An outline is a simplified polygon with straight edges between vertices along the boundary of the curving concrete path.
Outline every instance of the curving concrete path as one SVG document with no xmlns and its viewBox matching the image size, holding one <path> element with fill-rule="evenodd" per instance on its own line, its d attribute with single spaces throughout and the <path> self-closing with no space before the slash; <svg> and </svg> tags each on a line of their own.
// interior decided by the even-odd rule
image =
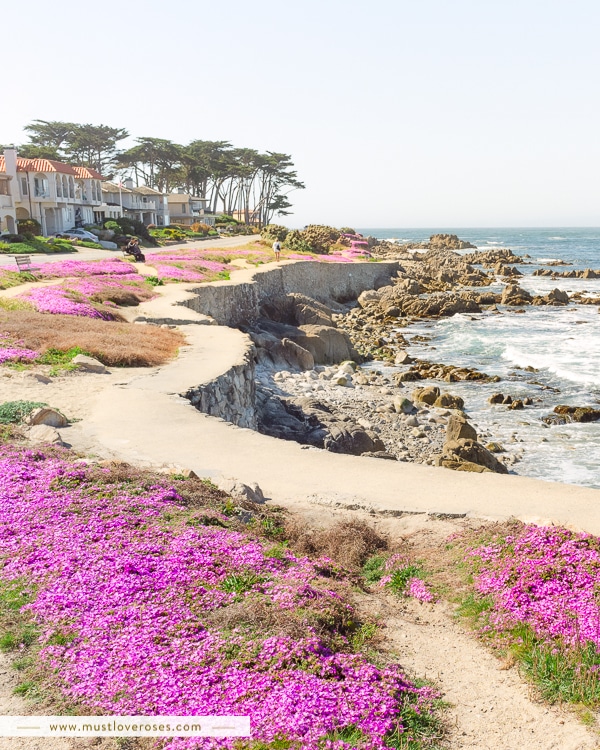
<svg viewBox="0 0 600 750">
<path fill-rule="evenodd" d="M 247 483 L 258 482 L 266 496 L 283 503 L 309 501 L 332 506 L 359 507 L 394 515 L 406 513 L 464 514 L 487 519 L 515 518 L 542 523 L 558 523 L 600 535 L 600 491 L 515 476 L 467 473 L 392 461 L 335 454 L 268 437 L 200 413 L 180 394 L 192 386 L 207 383 L 236 364 L 241 363 L 250 344 L 248 337 L 235 329 L 212 325 L 187 325 L 183 328 L 189 344 L 175 361 L 147 375 L 137 376 L 99 392 L 90 418 L 67 429 L 63 436 L 77 449 L 147 465 L 189 468 L 204 477 L 230 476 Z M 178 314 L 188 316 L 192 311 L 179 307 Z"/>
</svg>

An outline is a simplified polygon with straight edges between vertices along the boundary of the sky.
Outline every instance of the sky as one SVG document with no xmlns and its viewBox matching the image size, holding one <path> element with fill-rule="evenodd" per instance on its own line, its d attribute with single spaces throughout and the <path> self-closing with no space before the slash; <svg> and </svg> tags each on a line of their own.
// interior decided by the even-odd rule
<svg viewBox="0 0 600 750">
<path fill-rule="evenodd" d="M 598 174 L 600 164 L 599 29 L 600 4 L 593 0 L 379 0 L 229 1 L 223 4 L 201 0 L 123 0 L 116 4 L 85 3 L 80 0 L 30 0 L 3 6 L 3 37 L 3 82 L 0 109 L 0 143 L 27 142 L 23 127 L 34 119 L 86 122 L 127 128 L 132 137 L 153 136 L 184 143 L 196 139 L 229 141 L 236 146 L 289 153 L 307 189 L 290 194 L 293 214 L 277 220 L 295 228 L 311 223 L 364 227 L 600 226 Z"/>
</svg>

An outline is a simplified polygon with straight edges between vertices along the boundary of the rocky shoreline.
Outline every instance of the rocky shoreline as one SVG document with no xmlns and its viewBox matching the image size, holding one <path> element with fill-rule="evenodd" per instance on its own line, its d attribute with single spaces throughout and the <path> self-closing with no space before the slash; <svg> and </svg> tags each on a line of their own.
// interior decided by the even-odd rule
<svg viewBox="0 0 600 750">
<path fill-rule="evenodd" d="M 457 237 L 441 235 L 441 239 L 420 246 L 424 252 L 414 253 L 412 247 L 394 247 L 400 269 L 391 284 L 362 293 L 356 302 L 317 301 L 300 294 L 289 294 L 264 304 L 258 322 L 247 330 L 257 349 L 256 390 L 257 430 L 282 439 L 294 440 L 310 448 L 438 466 L 464 471 L 507 473 L 523 456 L 523 447 L 514 431 L 507 449 L 490 430 L 469 423 L 463 399 L 452 391 L 452 383 L 469 383 L 469 388 L 498 382 L 501 378 L 467 367 L 411 357 L 405 350 L 419 338 L 405 330 L 420 320 L 489 311 L 497 315 L 524 312 L 525 305 L 564 307 L 572 300 L 580 303 L 583 295 L 569 295 L 557 288 L 544 295 L 532 295 L 517 284 L 521 273 L 516 266 L 527 261 L 504 248 L 466 254 L 455 253 L 453 248 L 464 249 Z M 490 395 L 487 403 L 499 404 L 511 411 L 528 408 L 544 399 L 507 392 L 507 385 Z M 544 421 L 546 426 L 571 421 L 596 419 L 596 412 L 580 406 L 567 415 L 559 410 Z M 371 249 L 374 255 L 390 258 L 390 243 L 382 242 Z M 488 288 L 499 280 L 505 285 L 499 293 Z M 592 272 L 577 274 L 583 278 L 595 278 Z M 531 379 L 532 384 L 542 390 L 547 387 Z M 587 297 L 590 304 L 599 302 Z"/>
</svg>

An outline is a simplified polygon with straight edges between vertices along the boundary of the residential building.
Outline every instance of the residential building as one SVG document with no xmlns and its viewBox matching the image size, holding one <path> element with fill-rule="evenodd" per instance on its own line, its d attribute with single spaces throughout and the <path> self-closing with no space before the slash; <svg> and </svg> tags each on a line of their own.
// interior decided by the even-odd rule
<svg viewBox="0 0 600 750">
<path fill-rule="evenodd" d="M 192 196 L 182 191 L 168 194 L 168 203 L 171 223 L 189 226 L 195 223 L 202 223 L 213 227 L 215 223 L 215 216 L 207 211 L 206 204 L 208 199 Z"/>
<path fill-rule="evenodd" d="M 5 232 L 16 233 L 16 214 L 11 189 L 11 177 L 5 174 L 0 173 L 0 232 Z"/>
<path fill-rule="evenodd" d="M 260 210 L 256 210 L 249 210 L 247 214 L 244 210 L 237 210 L 232 212 L 232 217 L 237 221 L 249 225 L 259 225 L 261 218 Z"/>
<path fill-rule="evenodd" d="M 0 159 L 0 176 L 10 177 L 10 190 L 15 211 L 13 219 L 20 220 L 31 218 L 37 220 L 40 224 L 44 235 L 65 231 L 75 226 L 94 223 L 94 209 L 102 203 L 101 182 L 103 178 L 97 171 L 83 167 L 74 167 L 55 160 L 41 159 L 27 159 L 18 157 L 15 148 L 6 148 Z"/>
<path fill-rule="evenodd" d="M 159 226 L 167 226 L 170 222 L 167 195 L 146 186 L 133 187 L 133 180 L 127 180 L 121 185 L 109 182 L 104 182 L 102 187 L 103 201 L 100 219 L 116 218 L 122 216 L 138 220 L 147 225 L 152 224 Z"/>
</svg>

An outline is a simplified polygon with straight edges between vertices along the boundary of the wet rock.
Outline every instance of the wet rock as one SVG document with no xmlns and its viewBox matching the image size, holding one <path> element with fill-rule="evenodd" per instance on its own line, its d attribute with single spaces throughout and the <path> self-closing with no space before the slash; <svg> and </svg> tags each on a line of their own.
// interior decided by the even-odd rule
<svg viewBox="0 0 600 750">
<path fill-rule="evenodd" d="M 495 442 L 490 442 L 492 443 L 489 443 L 485 446 L 487 450 L 488 450 L 492 453 L 501 453 L 505 452 L 506 449 L 499 443 Z"/>
<path fill-rule="evenodd" d="M 488 403 L 493 404 L 502 404 L 505 398 L 504 394 L 500 393 L 496 393 L 494 394 L 488 398 Z"/>
<path fill-rule="evenodd" d="M 524 405 L 523 401 L 519 399 L 514 399 L 510 405 L 511 410 L 523 409 Z"/>
<path fill-rule="evenodd" d="M 574 422 L 585 423 L 594 422 L 600 420 L 600 410 L 595 409 L 592 407 L 570 406 L 566 405 L 559 405 L 554 408 L 554 413 L 565 418 L 565 422 Z"/>
<path fill-rule="evenodd" d="M 515 284 L 508 284 L 502 292 L 501 300 L 501 304 L 509 306 L 519 306 L 531 304 L 533 298 L 531 294 L 517 285 Z"/>
<path fill-rule="evenodd" d="M 414 363 L 415 360 L 411 357 L 404 351 L 399 351 L 395 358 L 395 365 L 406 365 Z"/>
</svg>

